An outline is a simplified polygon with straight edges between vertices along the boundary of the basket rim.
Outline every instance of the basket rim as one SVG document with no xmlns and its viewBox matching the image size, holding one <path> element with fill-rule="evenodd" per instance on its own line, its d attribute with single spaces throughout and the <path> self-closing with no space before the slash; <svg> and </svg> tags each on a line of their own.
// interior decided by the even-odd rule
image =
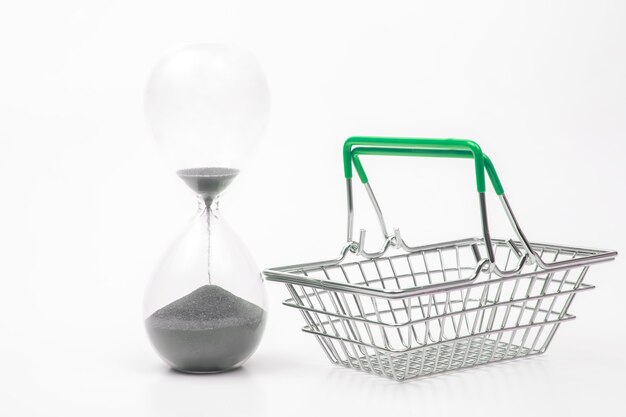
<svg viewBox="0 0 626 417">
<path fill-rule="evenodd" d="M 342 257 L 337 259 L 278 267 L 264 269 L 263 273 L 268 281 L 307 286 L 326 290 L 360 294 L 390 299 L 396 299 L 421 295 L 428 295 L 483 284 L 483 281 L 474 282 L 481 273 L 483 263 L 478 262 L 472 277 L 455 281 L 396 289 L 376 288 L 332 280 L 315 278 L 295 273 L 297 271 L 309 271 L 326 267 L 339 266 L 347 264 Z M 593 264 L 611 261 L 617 256 L 617 251 L 611 250 L 585 248 L 536 242 L 531 242 L 532 248 L 568 251 L 574 251 L 592 257 L 589 261 L 575 267 L 587 267 Z M 460 245 L 468 245 L 474 243 L 484 244 L 484 239 L 474 237 L 423 246 L 417 251 L 388 256 L 382 256 L 376 259 L 356 261 L 357 262 L 373 262 L 384 259 L 391 259 L 404 256 L 411 253 L 427 253 Z M 489 281 L 491 283 L 496 283 L 544 273 L 567 270 L 574 268 L 569 266 L 558 266 L 549 269 L 517 274 L 509 277 L 498 277 Z M 508 241 L 501 239 L 492 239 L 493 244 L 503 245 Z M 582 256 L 579 260 L 585 260 Z"/>
</svg>

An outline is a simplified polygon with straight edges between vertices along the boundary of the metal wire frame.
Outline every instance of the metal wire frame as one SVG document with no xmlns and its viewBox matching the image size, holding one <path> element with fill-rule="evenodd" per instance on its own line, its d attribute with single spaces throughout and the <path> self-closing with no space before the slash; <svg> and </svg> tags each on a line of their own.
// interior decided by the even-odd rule
<svg viewBox="0 0 626 417">
<path fill-rule="evenodd" d="M 576 294 L 594 287 L 582 283 L 590 265 L 544 271 L 536 264 L 523 266 L 515 276 L 501 277 L 476 264 L 477 250 L 485 252 L 484 243 L 479 239 L 468 239 L 437 245 L 430 245 L 421 250 L 373 259 L 315 263 L 265 271 L 268 279 L 285 283 L 292 297 L 283 303 L 300 310 L 306 323 L 303 330 L 314 335 L 330 360 L 334 363 L 398 380 L 402 380 L 499 361 L 529 356 L 545 352 L 561 323 L 574 318 L 568 311 Z M 549 245 L 533 244 L 533 251 L 545 261 L 551 263 L 597 255 L 604 251 Z M 516 246 L 503 241 L 493 240 L 494 260 L 506 269 L 520 257 Z"/>
<path fill-rule="evenodd" d="M 399 381 L 442 373 L 496 362 L 516 359 L 541 354 L 546 350 L 561 321 L 572 319 L 568 317 L 556 322 L 541 323 L 535 326 L 528 326 L 515 329 L 507 329 L 450 340 L 401 353 L 395 353 L 369 347 L 356 342 L 339 340 L 329 335 L 316 335 L 319 342 L 331 362 L 350 368 L 387 377 Z"/>
</svg>

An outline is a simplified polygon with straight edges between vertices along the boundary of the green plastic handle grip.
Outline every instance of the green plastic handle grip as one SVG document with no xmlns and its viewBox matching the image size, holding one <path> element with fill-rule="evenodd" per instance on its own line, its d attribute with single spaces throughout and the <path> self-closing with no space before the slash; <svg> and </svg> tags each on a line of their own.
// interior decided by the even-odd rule
<svg viewBox="0 0 626 417">
<path fill-rule="evenodd" d="M 371 147 L 358 147 L 352 149 L 353 160 L 354 166 L 360 179 L 363 183 L 367 183 L 368 179 L 358 155 L 402 156 L 436 157 L 457 158 L 464 158 L 469 159 L 473 158 L 473 154 L 469 151 L 436 149 L 426 149 L 391 148 Z M 504 190 L 491 159 L 487 155 L 483 153 L 484 165 L 493 187 L 497 195 L 502 195 Z"/>
<path fill-rule="evenodd" d="M 352 146 L 368 146 L 398 148 L 405 148 L 428 151 L 436 150 L 459 151 L 469 151 L 474 159 L 476 180 L 477 188 L 478 192 L 485 192 L 485 167 L 484 156 L 480 147 L 476 142 L 470 140 L 456 139 L 414 138 L 374 137 L 350 137 L 344 142 L 343 149 L 344 174 L 347 179 L 352 178 Z"/>
</svg>

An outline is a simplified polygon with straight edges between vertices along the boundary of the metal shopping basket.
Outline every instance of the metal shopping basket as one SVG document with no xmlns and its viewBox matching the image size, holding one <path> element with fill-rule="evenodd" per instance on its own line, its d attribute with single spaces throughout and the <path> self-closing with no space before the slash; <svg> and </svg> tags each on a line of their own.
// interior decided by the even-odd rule
<svg viewBox="0 0 626 417">
<path fill-rule="evenodd" d="M 291 297 L 282 304 L 299 309 L 306 323 L 303 331 L 314 335 L 327 356 L 333 363 L 399 380 L 425 376 L 448 371 L 539 354 L 545 352 L 561 323 L 576 318 L 568 311 L 576 294 L 594 287 L 583 283 L 590 265 L 615 259 L 617 252 L 528 242 L 514 216 L 492 162 L 475 142 L 467 140 L 352 137 L 344 143 L 343 156 L 348 202 L 348 222 L 347 241 L 336 259 L 268 269 L 264 271 L 268 280 L 285 283 Z M 388 232 L 381 210 L 358 155 L 375 155 L 470 158 L 474 161 L 482 224 L 482 237 L 411 247 L 403 240 L 398 229 Z M 352 181 L 353 165 L 365 187 L 378 218 L 385 239 L 381 249 L 373 253 L 364 251 L 365 231 L 361 230 L 358 242 L 353 240 L 353 208 Z M 501 202 L 518 240 L 497 240 L 490 237 L 485 196 L 485 170 Z"/>
</svg>

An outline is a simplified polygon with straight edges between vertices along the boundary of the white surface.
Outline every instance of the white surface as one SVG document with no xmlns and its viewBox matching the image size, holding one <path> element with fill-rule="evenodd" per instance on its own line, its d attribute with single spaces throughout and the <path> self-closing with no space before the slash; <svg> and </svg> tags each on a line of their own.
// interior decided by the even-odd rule
<svg viewBox="0 0 626 417">
<path fill-rule="evenodd" d="M 143 89 L 152 66 L 166 51 L 191 41 L 236 42 L 255 52 L 268 74 L 273 104 L 269 133 L 256 158 L 223 200 L 223 211 L 264 267 L 334 256 L 344 239 L 345 203 L 340 154 L 342 140 L 353 134 L 475 138 L 494 160 L 512 204 L 531 240 L 624 250 L 626 158 L 626 7 L 624 2 L 379 2 L 170 2 L 38 2 L 4 1 L 0 7 L 0 186 L 2 190 L 0 225 L 0 354 L 4 361 L 0 376 L 0 415 L 357 415 L 623 415 L 625 282 L 622 260 L 592 268 L 588 280 L 599 288 L 577 297 L 571 311 L 580 318 L 561 327 L 548 353 L 541 357 L 401 384 L 330 366 L 314 340 L 299 331 L 301 316 L 279 305 L 287 293 L 280 285 L 268 285 L 271 320 L 260 349 L 242 370 L 218 376 L 196 377 L 171 373 L 152 352 L 143 331 L 140 311 L 143 288 L 161 252 L 195 209 L 195 202 L 176 177 L 161 166 L 143 119 Z M 477 204 L 468 161 L 371 160 L 369 174 L 391 224 L 401 226 L 407 241 L 419 243 L 473 235 L 480 231 Z M 490 199 L 494 236 L 510 236 L 494 198 Z M 459 215 L 454 222 L 442 212 Z"/>
</svg>

